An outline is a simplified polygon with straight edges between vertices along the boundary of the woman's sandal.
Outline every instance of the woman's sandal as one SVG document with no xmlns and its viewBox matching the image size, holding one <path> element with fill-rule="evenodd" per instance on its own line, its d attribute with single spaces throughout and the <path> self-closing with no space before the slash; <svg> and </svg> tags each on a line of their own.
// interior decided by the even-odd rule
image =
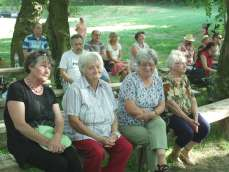
<svg viewBox="0 0 229 172">
<path fill-rule="evenodd" d="M 159 169 L 154 172 L 169 172 L 169 168 L 168 165 L 164 164 L 162 165 L 157 165 L 158 168 Z"/>
</svg>

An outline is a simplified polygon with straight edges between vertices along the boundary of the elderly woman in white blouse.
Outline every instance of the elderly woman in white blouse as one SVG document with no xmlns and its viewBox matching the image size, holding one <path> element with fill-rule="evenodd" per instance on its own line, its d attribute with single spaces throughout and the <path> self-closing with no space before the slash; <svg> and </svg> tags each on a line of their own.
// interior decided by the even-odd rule
<svg viewBox="0 0 229 172">
<path fill-rule="evenodd" d="M 79 67 L 82 77 L 67 90 L 63 98 L 63 107 L 65 114 L 65 132 L 73 141 L 74 146 L 82 153 L 83 153 L 85 158 L 84 163 L 84 172 L 124 172 L 127 162 L 132 151 L 132 145 L 119 133 L 118 128 L 117 120 L 113 111 L 116 109 L 116 105 L 112 90 L 109 84 L 100 79 L 103 63 L 102 57 L 98 53 L 90 52 L 83 55 L 79 60 Z M 109 152 L 110 158 L 106 167 L 101 168 L 101 163 L 105 156 L 105 151 Z"/>
</svg>

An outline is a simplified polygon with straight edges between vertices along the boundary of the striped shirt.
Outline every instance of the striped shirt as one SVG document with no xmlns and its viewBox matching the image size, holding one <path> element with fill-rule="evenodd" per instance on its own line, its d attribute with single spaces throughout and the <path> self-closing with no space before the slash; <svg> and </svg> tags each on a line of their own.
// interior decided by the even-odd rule
<svg viewBox="0 0 229 172">
<path fill-rule="evenodd" d="M 44 36 L 39 37 L 41 38 L 37 38 L 33 35 L 35 34 L 31 34 L 27 36 L 26 36 L 23 42 L 22 48 L 25 49 L 27 49 L 28 52 L 43 50 L 44 51 L 49 49 L 48 44 L 47 38 Z"/>
<path fill-rule="evenodd" d="M 112 90 L 108 83 L 104 82 L 103 80 L 99 80 L 98 86 L 96 91 L 94 91 L 87 81 L 85 77 L 82 76 L 79 80 L 71 85 L 67 90 L 63 98 L 62 104 L 63 106 L 65 117 L 64 115 L 65 120 L 64 131 L 73 141 L 79 140 L 94 139 L 76 132 L 70 125 L 68 116 L 76 116 L 91 130 L 97 134 L 101 136 L 111 136 L 111 127 L 113 122 L 115 118 L 114 113 L 115 108 L 116 110 L 116 103 L 113 95 Z"/>
</svg>

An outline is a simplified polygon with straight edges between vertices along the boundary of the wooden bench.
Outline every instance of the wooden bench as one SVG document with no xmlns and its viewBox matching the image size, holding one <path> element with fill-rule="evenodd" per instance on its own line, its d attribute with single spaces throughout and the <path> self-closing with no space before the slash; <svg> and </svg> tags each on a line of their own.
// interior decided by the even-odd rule
<svg viewBox="0 0 229 172">
<path fill-rule="evenodd" d="M 224 99 L 210 104 L 199 107 L 198 109 L 202 117 L 208 121 L 209 123 L 213 123 L 224 119 L 229 117 L 229 97 L 228 99 Z"/>
<path fill-rule="evenodd" d="M 0 156 L 0 171 L 3 172 L 22 172 L 22 171 L 19 167 L 14 158 L 11 154 L 3 154 L 1 155 Z"/>
<path fill-rule="evenodd" d="M 18 67 L 12 68 L 14 67 L 10 67 L 8 68 L 0 68 L 0 75 L 5 75 L 13 73 L 17 73 L 18 74 L 19 73 L 23 73 L 24 72 L 24 68 L 22 67 Z"/>
<path fill-rule="evenodd" d="M 53 89 L 54 93 L 55 93 L 56 97 L 61 97 L 65 94 L 64 93 L 63 89 Z M 121 83 L 110 83 L 110 85 L 113 91 L 118 91 L 120 87 Z"/>
</svg>

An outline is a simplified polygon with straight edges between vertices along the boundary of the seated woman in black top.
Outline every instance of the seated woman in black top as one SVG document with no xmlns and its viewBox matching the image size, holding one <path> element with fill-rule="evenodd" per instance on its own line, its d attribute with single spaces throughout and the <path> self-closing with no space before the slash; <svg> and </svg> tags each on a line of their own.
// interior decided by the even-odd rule
<svg viewBox="0 0 229 172">
<path fill-rule="evenodd" d="M 62 135 L 64 121 L 60 109 L 53 92 L 50 88 L 43 84 L 49 79 L 51 68 L 51 59 L 45 55 L 40 53 L 33 53 L 25 60 L 25 71 L 29 74 L 22 80 L 17 81 L 11 85 L 8 90 L 7 100 L 4 115 L 4 119 L 7 132 L 7 144 L 9 152 L 13 154 L 20 167 L 24 167 L 25 163 L 49 172 L 81 172 L 81 167 L 76 150 L 72 147 L 65 148 L 60 142 Z M 55 132 L 53 138 L 48 139 L 34 129 L 39 125 L 46 125 L 54 127 Z M 41 147 L 47 147 L 45 149 Z"/>
</svg>

